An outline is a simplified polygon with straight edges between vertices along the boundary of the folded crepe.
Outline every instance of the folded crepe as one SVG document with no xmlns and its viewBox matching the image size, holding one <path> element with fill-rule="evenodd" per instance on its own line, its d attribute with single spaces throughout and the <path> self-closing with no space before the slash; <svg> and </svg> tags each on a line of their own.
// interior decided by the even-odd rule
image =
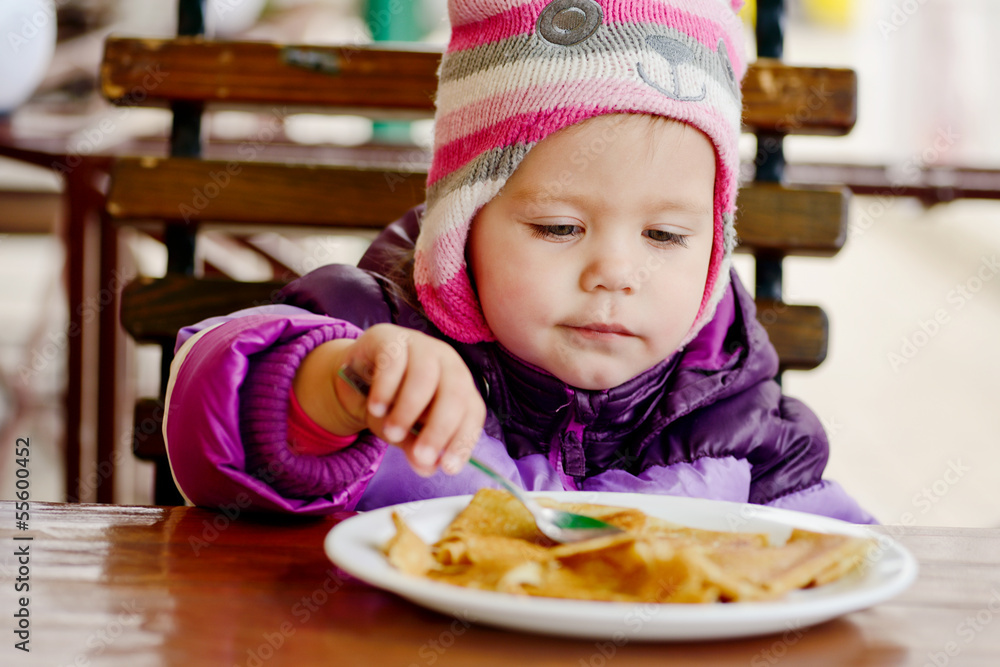
<svg viewBox="0 0 1000 667">
<path fill-rule="evenodd" d="M 595 517 L 624 529 L 622 534 L 566 544 L 556 544 L 539 532 L 529 511 L 506 491 L 487 489 L 479 491 L 433 545 L 425 543 L 396 513 L 393 517 L 397 532 L 383 548 L 390 563 L 405 573 L 470 588 L 544 597 L 631 602 L 682 603 L 731 602 L 776 599 L 793 590 L 828 584 L 860 569 L 874 540 L 795 529 L 783 544 L 773 544 L 765 534 L 713 531 L 685 527 L 650 516 L 637 509 L 582 503 L 562 503 L 539 498 L 543 505 Z"/>
</svg>

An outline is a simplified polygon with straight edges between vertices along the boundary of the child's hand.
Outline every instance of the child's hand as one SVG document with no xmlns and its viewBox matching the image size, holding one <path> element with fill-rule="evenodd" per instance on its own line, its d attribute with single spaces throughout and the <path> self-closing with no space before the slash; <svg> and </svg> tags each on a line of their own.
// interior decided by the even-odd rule
<svg viewBox="0 0 1000 667">
<path fill-rule="evenodd" d="M 450 345 L 419 332 L 390 324 L 380 324 L 367 330 L 346 353 L 345 364 L 370 377 L 371 388 L 366 403 L 366 427 L 379 437 L 402 448 L 416 471 L 430 475 L 439 464 L 449 474 L 457 473 L 467 461 L 482 431 L 486 410 L 467 365 Z M 337 383 L 346 384 L 338 377 Z"/>
<path fill-rule="evenodd" d="M 452 347 L 423 333 L 390 324 L 380 324 L 367 329 L 356 341 L 338 340 L 322 345 L 307 356 L 296 378 L 296 394 L 305 411 L 325 429 L 343 435 L 367 428 L 379 437 L 402 448 L 414 469 L 420 474 L 429 475 L 439 466 L 451 475 L 458 472 L 467 461 L 482 431 L 486 410 L 466 364 Z M 336 374 L 346 364 L 370 381 L 371 388 L 367 399 Z"/>
</svg>

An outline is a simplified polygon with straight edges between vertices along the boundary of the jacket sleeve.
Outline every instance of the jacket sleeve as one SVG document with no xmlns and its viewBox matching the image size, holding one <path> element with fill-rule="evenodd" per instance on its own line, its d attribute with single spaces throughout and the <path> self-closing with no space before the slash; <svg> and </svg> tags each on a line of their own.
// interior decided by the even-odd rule
<svg viewBox="0 0 1000 667">
<path fill-rule="evenodd" d="M 349 322 L 282 305 L 250 309 L 187 329 L 181 334 L 168 385 L 163 429 L 173 477 L 187 499 L 197 505 L 218 507 L 235 505 L 245 509 L 320 514 L 353 509 L 383 457 L 387 445 L 372 437 L 361 437 L 350 447 L 326 456 L 296 455 L 287 446 L 288 394 L 297 366 L 310 350 L 328 340 L 357 337 L 361 330 Z"/>
<path fill-rule="evenodd" d="M 383 458 L 388 445 L 365 432 L 351 446 L 323 457 L 292 453 L 287 442 L 290 385 L 300 362 L 314 347 L 335 338 L 354 337 L 375 323 L 390 322 L 432 333 L 434 329 L 407 303 L 390 278 L 394 264 L 410 254 L 423 208 L 418 207 L 385 229 L 373 243 L 358 267 L 339 264 L 325 265 L 285 286 L 272 304 L 205 321 L 180 331 L 168 389 L 163 429 L 173 476 L 186 498 L 195 504 L 209 506 L 237 506 L 259 510 L 318 514 L 354 509 Z"/>
</svg>

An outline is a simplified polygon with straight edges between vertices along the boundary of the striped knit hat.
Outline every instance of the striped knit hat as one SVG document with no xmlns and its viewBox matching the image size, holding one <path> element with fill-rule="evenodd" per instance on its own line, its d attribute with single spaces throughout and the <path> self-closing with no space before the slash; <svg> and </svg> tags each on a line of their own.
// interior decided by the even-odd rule
<svg viewBox="0 0 1000 667">
<path fill-rule="evenodd" d="M 716 149 L 715 232 L 705 291 L 691 336 L 711 317 L 728 283 L 728 269 L 736 235 L 733 228 L 739 159 L 738 148 L 742 106 L 739 85 L 746 70 L 742 24 L 736 13 L 744 0 L 449 0 L 452 36 L 439 71 L 433 159 L 428 178 L 427 205 L 416 247 L 414 275 L 418 297 L 431 320 L 450 338 L 467 343 L 496 340 L 484 318 L 469 275 L 465 251 L 470 224 L 478 210 L 496 195 L 530 149 L 546 136 L 591 117 L 615 113 L 637 113 L 664 116 L 690 124 L 708 136 Z"/>
</svg>

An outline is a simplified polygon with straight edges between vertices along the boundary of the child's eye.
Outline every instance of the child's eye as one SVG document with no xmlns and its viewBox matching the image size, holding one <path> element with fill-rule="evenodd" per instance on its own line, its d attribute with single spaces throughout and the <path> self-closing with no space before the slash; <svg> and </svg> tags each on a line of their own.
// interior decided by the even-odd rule
<svg viewBox="0 0 1000 667">
<path fill-rule="evenodd" d="M 559 224 L 555 225 L 532 225 L 532 236 L 536 238 L 546 238 L 550 239 L 554 238 L 565 239 L 576 235 L 579 231 L 579 226 L 571 224 Z"/>
<path fill-rule="evenodd" d="M 687 237 L 676 233 L 657 229 L 650 229 L 643 232 L 646 236 L 656 243 L 666 245 L 675 245 L 683 247 L 687 247 Z"/>
</svg>

